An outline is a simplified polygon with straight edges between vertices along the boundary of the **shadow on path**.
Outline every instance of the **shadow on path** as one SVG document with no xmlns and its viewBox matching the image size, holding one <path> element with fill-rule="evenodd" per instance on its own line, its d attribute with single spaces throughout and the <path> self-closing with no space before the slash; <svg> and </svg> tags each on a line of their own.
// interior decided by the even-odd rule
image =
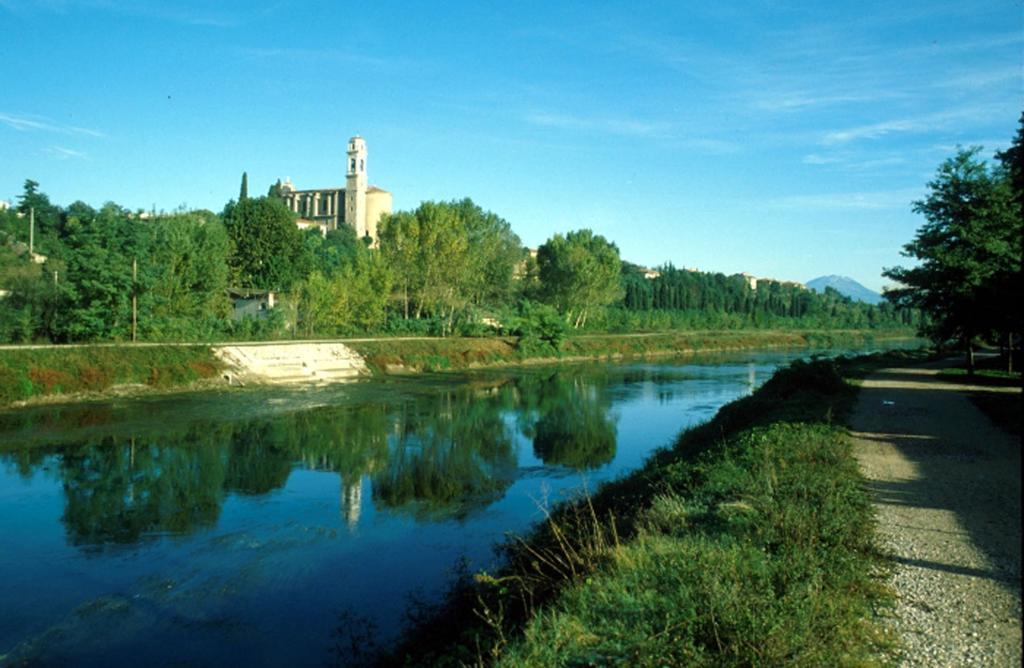
<svg viewBox="0 0 1024 668">
<path fill-rule="evenodd" d="M 934 661 L 932 665 L 957 665 L 987 656 L 986 665 L 1020 665 L 1021 581 L 1021 446 L 1019 440 L 996 427 L 967 397 L 971 391 L 1009 391 L 1005 388 L 981 388 L 940 378 L 935 368 L 886 369 L 864 380 L 851 421 L 855 450 L 878 513 L 880 541 L 895 568 L 893 582 L 898 597 L 897 612 L 909 664 Z M 940 647 L 940 659 L 933 653 Z"/>
</svg>

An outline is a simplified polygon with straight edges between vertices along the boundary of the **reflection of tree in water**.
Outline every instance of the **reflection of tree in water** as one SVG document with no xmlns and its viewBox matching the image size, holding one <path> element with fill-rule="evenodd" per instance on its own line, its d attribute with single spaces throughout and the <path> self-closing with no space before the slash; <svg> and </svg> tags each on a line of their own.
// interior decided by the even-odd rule
<svg viewBox="0 0 1024 668">
<path fill-rule="evenodd" d="M 534 441 L 535 452 L 547 463 L 584 468 L 598 466 L 613 458 L 615 447 L 614 423 L 607 417 L 608 401 L 603 379 L 588 372 L 574 375 L 534 375 L 500 386 L 458 388 L 409 397 L 401 404 L 385 401 L 326 407 L 271 417 L 227 422 L 206 419 L 189 421 L 148 420 L 162 426 L 145 431 L 136 423 L 117 434 L 119 422 L 80 442 L 9 449 L 0 459 L 26 477 L 51 468 L 65 489 L 64 523 L 71 542 L 78 545 L 128 543 L 163 533 L 186 534 L 216 522 L 226 494 L 262 495 L 284 486 L 294 465 L 340 474 L 339 506 L 345 521 L 354 526 L 361 512 L 364 478 L 370 477 L 374 499 L 383 507 L 423 517 L 461 515 L 500 497 L 516 477 L 515 437 L 506 417 L 516 410 L 519 430 Z"/>
<path fill-rule="evenodd" d="M 286 441 L 280 438 L 278 421 L 272 422 L 250 422 L 239 425 L 229 434 L 229 453 L 225 484 L 225 490 L 250 495 L 265 494 L 284 485 L 291 471 L 293 457 Z"/>
<path fill-rule="evenodd" d="M 283 487 L 296 461 L 315 469 L 337 471 L 342 477 L 342 508 L 351 524 L 358 516 L 358 493 L 360 477 L 379 468 L 387 453 L 387 409 L 378 403 L 351 409 L 322 409 L 271 418 L 231 423 L 194 422 L 186 428 L 170 429 L 148 437 L 106 436 L 84 443 L 16 450 L 3 456 L 25 476 L 50 462 L 56 463 L 65 498 L 64 523 L 72 544 L 97 546 L 109 543 L 129 543 L 160 533 L 186 534 L 215 523 L 226 493 L 258 495 Z"/>
<path fill-rule="evenodd" d="M 451 391 L 414 404 L 406 404 L 394 415 L 393 444 L 386 468 L 373 476 L 373 496 L 383 507 L 408 509 L 416 516 L 463 514 L 474 508 L 485 505 L 500 497 L 515 478 L 516 460 L 512 434 L 503 418 L 502 393 L 482 397 L 470 391 Z"/>
<path fill-rule="evenodd" d="M 170 447 L 148 442 L 137 443 L 133 440 L 116 442 L 111 438 L 69 449 L 61 457 L 61 476 L 66 500 L 63 520 L 72 543 L 79 545 L 100 545 L 106 543 L 132 543 L 145 535 L 157 532 L 186 533 L 214 523 L 219 516 L 226 470 L 227 452 L 217 434 L 205 429 L 203 434 L 193 433 L 188 446 Z"/>
<path fill-rule="evenodd" d="M 611 401 L 606 389 L 608 381 L 606 376 L 588 374 L 584 375 L 553 374 L 536 384 L 528 394 L 535 397 L 529 421 L 522 420 L 520 426 L 524 434 L 533 439 L 534 454 L 547 464 L 566 466 L 578 469 L 598 468 L 612 460 L 616 451 L 616 423 L 609 413 Z"/>
</svg>

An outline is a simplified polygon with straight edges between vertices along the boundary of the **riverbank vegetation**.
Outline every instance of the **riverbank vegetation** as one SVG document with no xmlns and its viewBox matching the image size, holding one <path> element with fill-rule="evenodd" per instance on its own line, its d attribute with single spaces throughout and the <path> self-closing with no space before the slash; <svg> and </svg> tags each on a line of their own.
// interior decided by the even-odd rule
<svg viewBox="0 0 1024 668">
<path fill-rule="evenodd" d="M 184 387 L 198 380 L 215 377 L 222 366 L 208 346 L 73 346 L 57 348 L 0 350 L 0 406 L 19 401 L 46 396 L 64 395 L 76 393 L 105 393 L 116 386 L 138 385 L 154 389 L 167 389 Z"/>
<path fill-rule="evenodd" d="M 872 620 L 891 601 L 877 576 L 881 564 L 874 550 L 871 507 L 841 422 L 856 394 L 843 374 L 862 375 L 879 360 L 850 364 L 827 361 L 799 362 L 779 372 L 753 395 L 725 406 L 711 422 L 682 434 L 670 448 L 656 453 L 640 471 L 597 490 L 592 496 L 555 508 L 533 533 L 504 545 L 505 566 L 496 572 L 462 578 L 439 608 L 416 618 L 400 648 L 382 659 L 385 664 L 428 665 L 875 665 L 889 642 Z"/>
<path fill-rule="evenodd" d="M 763 348 L 824 348 L 861 347 L 906 337 L 907 332 L 866 330 L 825 330 L 791 331 L 760 330 L 667 332 L 629 335 L 605 334 L 567 335 L 560 318 L 552 329 L 522 329 L 518 336 L 466 337 L 412 337 L 348 340 L 346 344 L 362 356 L 375 374 L 431 372 L 511 365 L 646 357 Z M 66 347 L 29 347 L 0 349 L 0 406 L 20 401 L 74 394 L 93 395 L 125 390 L 122 386 L 141 386 L 149 390 L 186 390 L 198 381 L 210 380 L 200 386 L 209 387 L 223 366 L 208 346 L 86 344 Z"/>
<path fill-rule="evenodd" d="M 347 225 L 326 233 L 298 228 L 295 215 L 275 196 L 231 200 L 220 214 L 204 211 L 150 212 L 129 210 L 110 202 L 97 209 L 78 201 L 64 208 L 55 204 L 29 179 L 15 208 L 0 211 L 0 342 L 191 341 L 310 338 L 361 335 L 517 336 L 531 345 L 563 336 L 563 329 L 586 333 L 758 329 L 901 329 L 920 325 L 916 309 L 853 302 L 832 289 L 820 294 L 795 283 L 678 269 L 669 264 L 652 271 L 621 260 L 615 243 L 586 229 L 554 235 L 534 252 L 525 249 L 507 221 L 467 200 L 423 203 L 413 211 L 399 211 L 380 220 L 378 245 L 357 237 Z M 266 296 L 270 291 L 275 299 L 248 313 L 235 308 L 245 296 Z"/>
<path fill-rule="evenodd" d="M 880 332 L 870 330 L 738 330 L 734 331 L 677 331 L 626 335 L 614 334 L 558 335 L 530 332 L 518 337 L 458 337 L 440 338 L 357 340 L 346 343 L 362 355 L 373 369 L 379 372 L 453 370 L 510 364 L 568 361 L 584 359 L 612 359 L 764 348 L 821 348 L 860 347 L 893 338 L 909 338 L 906 331 Z"/>
</svg>

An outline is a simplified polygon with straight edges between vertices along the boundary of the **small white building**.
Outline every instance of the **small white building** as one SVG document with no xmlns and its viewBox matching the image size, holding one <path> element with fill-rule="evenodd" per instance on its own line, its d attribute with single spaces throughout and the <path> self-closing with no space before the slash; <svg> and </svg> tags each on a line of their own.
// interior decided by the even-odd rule
<svg viewBox="0 0 1024 668">
<path fill-rule="evenodd" d="M 247 316 L 258 319 L 267 317 L 270 311 L 275 308 L 276 300 L 274 291 L 237 288 L 228 288 L 227 293 L 233 304 L 232 319 L 241 320 Z"/>
</svg>

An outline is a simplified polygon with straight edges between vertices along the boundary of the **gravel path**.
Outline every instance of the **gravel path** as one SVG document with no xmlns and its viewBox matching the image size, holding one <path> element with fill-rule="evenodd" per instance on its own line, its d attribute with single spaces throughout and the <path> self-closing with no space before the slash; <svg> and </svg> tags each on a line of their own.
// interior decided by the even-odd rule
<svg viewBox="0 0 1024 668">
<path fill-rule="evenodd" d="M 875 499 L 880 547 L 893 561 L 892 585 L 899 600 L 890 624 L 903 644 L 897 661 L 904 666 L 1021 666 L 1021 441 L 997 428 L 968 400 L 967 391 L 1021 391 L 957 385 L 938 379 L 934 368 L 894 368 L 880 371 L 865 380 L 851 421 L 858 460 Z"/>
</svg>

